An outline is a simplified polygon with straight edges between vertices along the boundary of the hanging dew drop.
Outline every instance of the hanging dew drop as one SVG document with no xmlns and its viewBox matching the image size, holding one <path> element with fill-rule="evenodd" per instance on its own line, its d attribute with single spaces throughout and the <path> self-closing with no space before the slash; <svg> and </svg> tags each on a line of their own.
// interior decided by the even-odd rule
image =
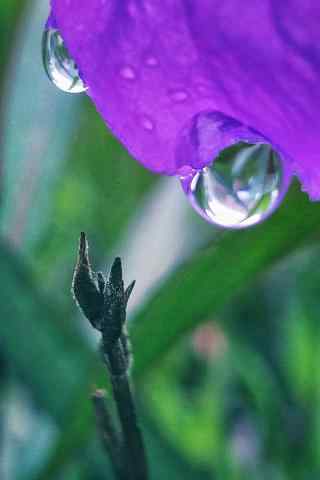
<svg viewBox="0 0 320 480">
<path fill-rule="evenodd" d="M 208 221 L 217 225 L 230 228 L 242 228 L 254 225 L 262 221 L 274 211 L 281 201 L 288 187 L 287 182 L 284 182 L 283 163 L 279 155 L 267 144 L 249 144 L 242 141 L 220 152 L 219 156 L 208 166 L 197 172 L 191 177 L 182 179 L 183 187 L 193 207 Z"/>
<path fill-rule="evenodd" d="M 80 77 L 78 68 L 73 59 L 71 58 L 62 38 L 58 30 L 53 28 L 48 28 L 43 32 L 42 47 L 43 63 L 46 72 L 51 82 L 64 92 L 73 93 L 81 93 L 87 90 L 87 88 Z"/>
</svg>

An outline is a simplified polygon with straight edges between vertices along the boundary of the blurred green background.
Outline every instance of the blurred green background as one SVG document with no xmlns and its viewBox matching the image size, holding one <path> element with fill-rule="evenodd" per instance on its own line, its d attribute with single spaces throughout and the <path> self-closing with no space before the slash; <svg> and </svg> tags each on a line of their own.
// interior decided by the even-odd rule
<svg viewBox="0 0 320 480">
<path fill-rule="evenodd" d="M 154 176 L 135 162 L 109 133 L 86 96 L 72 96 L 57 91 L 46 78 L 41 63 L 41 37 L 48 9 L 47 0 L 0 0 L 0 178 L 1 184 L 0 233 L 0 480 L 44 480 L 63 479 L 96 480 L 112 478 L 109 464 L 99 445 L 89 396 L 95 385 L 102 387 L 107 383 L 96 353 L 97 339 L 74 307 L 70 289 L 79 231 L 87 231 L 95 268 L 106 269 L 115 255 L 122 255 L 127 283 L 135 278 L 138 282 L 129 309 L 132 340 L 135 355 L 134 376 L 138 405 L 154 480 L 166 478 L 191 480 L 228 479 L 317 480 L 320 476 L 320 349 L 320 305 L 319 234 L 320 204 L 312 204 L 294 183 L 283 205 L 273 217 L 260 226 L 247 231 L 231 232 L 217 231 L 197 217 L 185 199 L 176 180 Z"/>
</svg>

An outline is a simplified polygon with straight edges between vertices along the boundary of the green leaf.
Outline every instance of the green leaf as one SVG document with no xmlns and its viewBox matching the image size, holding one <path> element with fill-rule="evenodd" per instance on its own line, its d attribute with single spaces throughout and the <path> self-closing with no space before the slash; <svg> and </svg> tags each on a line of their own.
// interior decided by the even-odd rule
<svg viewBox="0 0 320 480">
<path fill-rule="evenodd" d="M 0 126 L 1 136 L 3 135 L 4 121 L 3 109 L 6 101 L 6 91 L 5 87 L 7 79 L 8 65 L 10 65 L 11 55 L 13 48 L 14 40 L 17 28 L 20 18 L 24 13 L 27 1 L 25 0 L 2 0 L 0 4 L 0 57 L 1 61 L 0 80 Z M 3 141 L 0 144 L 0 200 L 2 204 L 3 192 L 2 194 L 3 186 Z"/>
<path fill-rule="evenodd" d="M 248 230 L 227 232 L 222 240 L 199 251 L 188 261 L 179 268 L 158 288 L 136 316 L 132 333 L 133 350 L 135 354 L 135 372 L 140 376 L 168 350 L 180 336 L 185 334 L 197 325 L 216 313 L 242 289 L 248 288 L 257 276 L 273 266 L 274 264 L 311 240 L 312 236 L 319 231 L 320 205 L 309 201 L 306 195 L 299 191 L 299 187 L 295 185 L 291 189 L 284 204 L 267 222 Z"/>
<path fill-rule="evenodd" d="M 107 130 L 105 125 L 92 105 L 86 99 L 79 121 L 76 133 L 69 150 L 65 153 L 67 160 L 63 173 L 56 187 L 51 193 L 52 208 L 50 217 L 46 223 L 46 230 L 38 241 L 35 252 L 34 268 L 50 278 L 51 284 L 63 285 L 63 289 L 68 289 L 69 278 L 65 275 L 62 279 L 57 270 L 57 265 L 72 265 L 76 242 L 81 230 L 87 233 L 90 241 L 94 246 L 93 254 L 96 264 L 102 263 L 127 225 L 130 217 L 134 215 L 141 200 L 156 178 L 144 169 L 128 155 L 122 146 L 117 143 Z"/>
<path fill-rule="evenodd" d="M 70 321 L 70 312 L 65 311 L 34 286 L 33 278 L 21 259 L 14 254 L 4 243 L 0 241 L 0 261 L 1 265 L 0 274 L 1 293 L 0 312 L 0 340 L 1 352 L 27 384 L 32 388 L 33 393 L 39 404 L 46 408 L 59 424 L 63 422 L 68 404 L 74 403 L 74 395 L 80 389 L 84 393 L 91 370 L 96 368 L 97 363 L 97 356 L 92 353 L 79 333 L 76 323 Z"/>
<path fill-rule="evenodd" d="M 6 66 L 9 61 L 11 52 L 12 41 L 16 32 L 16 28 L 18 24 L 20 18 L 24 12 L 27 1 L 25 0 L 2 0 L 0 6 L 0 55 L 2 66 L 0 73 L 0 83 L 3 79 L 3 75 L 6 71 Z"/>
<path fill-rule="evenodd" d="M 50 217 L 51 191 L 56 182 L 66 158 L 64 154 L 80 107 L 80 99 L 59 93 L 49 81 L 44 72 L 41 59 L 41 38 L 48 12 L 48 4 L 38 0 L 29 5 L 28 14 L 25 18 L 13 43 L 14 47 L 11 57 L 11 68 L 5 71 L 6 77 L 3 100 L 3 148 L 2 157 L 4 165 L 3 170 L 3 204 L 1 212 L 1 231 L 24 251 L 32 247 L 44 230 Z"/>
</svg>

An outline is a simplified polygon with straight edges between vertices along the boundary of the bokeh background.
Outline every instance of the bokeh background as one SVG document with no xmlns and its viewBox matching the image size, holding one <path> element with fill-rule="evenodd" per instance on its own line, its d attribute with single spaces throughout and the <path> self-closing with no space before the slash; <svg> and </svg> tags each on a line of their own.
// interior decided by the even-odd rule
<svg viewBox="0 0 320 480">
<path fill-rule="evenodd" d="M 114 255 L 122 255 L 127 281 L 138 280 L 129 311 L 135 361 L 133 375 L 153 480 L 166 478 L 191 480 L 228 479 L 317 480 L 320 476 L 320 258 L 319 253 L 320 204 L 311 204 L 295 182 L 279 212 L 259 227 L 239 232 L 216 230 L 197 217 L 184 198 L 176 179 L 155 177 L 130 158 L 121 145 L 110 135 L 87 97 L 60 93 L 46 78 L 41 61 L 41 37 L 48 9 L 47 0 L 0 0 L 0 182 L 0 479 L 5 480 L 93 480 L 112 479 L 109 464 L 99 445 L 89 395 L 95 387 L 107 384 L 96 353 L 97 339 L 74 306 L 70 290 L 79 234 L 83 229 L 88 235 L 95 268 L 107 270 Z"/>
</svg>

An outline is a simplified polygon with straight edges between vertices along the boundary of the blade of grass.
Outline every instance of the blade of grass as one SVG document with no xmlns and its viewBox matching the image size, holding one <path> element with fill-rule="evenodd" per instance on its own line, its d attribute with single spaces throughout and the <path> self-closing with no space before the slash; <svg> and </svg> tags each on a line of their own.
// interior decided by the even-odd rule
<svg viewBox="0 0 320 480">
<path fill-rule="evenodd" d="M 228 232 L 218 244 L 209 246 L 196 253 L 193 257 L 179 268 L 158 288 L 136 316 L 132 336 L 133 348 L 136 353 L 135 368 L 139 376 L 167 351 L 173 344 L 175 340 L 218 311 L 242 289 L 247 288 L 257 275 L 271 268 L 274 264 L 311 240 L 314 235 L 320 232 L 320 205 L 309 201 L 306 195 L 300 192 L 298 185 L 293 185 L 284 205 L 264 224 L 248 230 Z"/>
<path fill-rule="evenodd" d="M 11 249 L 0 241 L 0 261 L 1 265 L 0 274 L 1 293 L 0 312 L 0 341 L 1 351 L 5 358 L 14 368 L 23 380 L 30 386 L 37 401 L 61 424 L 67 413 L 66 409 L 70 401 L 74 401 L 74 393 L 78 391 L 79 385 L 86 389 L 90 371 L 94 368 L 97 360 L 80 334 L 75 322 L 70 321 L 70 313 L 61 308 L 58 304 L 42 294 L 40 290 L 34 286 L 33 277 L 20 258 L 15 255 Z"/>
<path fill-rule="evenodd" d="M 3 158 L 1 145 L 3 144 L 4 128 L 4 124 L 3 111 L 6 99 L 6 97 L 3 93 L 5 90 L 5 85 L 7 78 L 7 73 L 10 62 L 13 57 L 11 54 L 13 49 L 14 39 L 20 19 L 24 13 L 27 1 L 25 0 L 3 0 L 0 5 L 0 55 L 1 61 L 0 82 L 0 163 L 0 202 L 2 201 L 3 187 Z"/>
</svg>

